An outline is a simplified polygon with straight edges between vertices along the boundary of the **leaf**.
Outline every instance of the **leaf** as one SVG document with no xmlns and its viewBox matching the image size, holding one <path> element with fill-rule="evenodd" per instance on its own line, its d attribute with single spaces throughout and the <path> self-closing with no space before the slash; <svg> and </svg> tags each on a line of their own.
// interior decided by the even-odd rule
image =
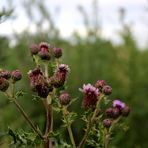
<svg viewBox="0 0 148 148">
<path fill-rule="evenodd" d="M 26 93 L 24 91 L 20 90 L 16 92 L 15 96 L 18 97 L 24 96 Z"/>
<path fill-rule="evenodd" d="M 17 140 L 15 132 L 9 127 L 8 128 L 8 133 L 11 137 L 12 136 L 14 144 L 17 143 Z"/>
</svg>

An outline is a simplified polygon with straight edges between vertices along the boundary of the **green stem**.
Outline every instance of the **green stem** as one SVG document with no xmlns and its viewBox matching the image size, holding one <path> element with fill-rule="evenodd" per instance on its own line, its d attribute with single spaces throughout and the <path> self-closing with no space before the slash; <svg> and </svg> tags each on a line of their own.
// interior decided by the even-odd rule
<svg viewBox="0 0 148 148">
<path fill-rule="evenodd" d="M 63 106 L 62 110 L 64 119 L 66 123 L 68 132 L 70 137 L 71 142 L 73 146 L 73 148 L 76 148 L 75 139 L 74 141 L 73 133 L 71 127 L 71 123 L 69 123 L 66 116 L 67 114 L 67 107 L 65 106 Z"/>
<path fill-rule="evenodd" d="M 39 128 L 38 130 L 30 119 L 29 117 L 20 105 L 17 101 L 16 98 L 12 98 L 14 99 L 12 100 L 15 105 L 19 111 L 21 113 L 28 123 L 39 137 L 42 139 L 43 139 L 43 137 L 40 131 L 39 132 Z"/>
<path fill-rule="evenodd" d="M 101 94 L 97 102 L 95 110 L 93 113 L 93 114 L 87 125 L 86 131 L 78 147 L 79 148 L 83 148 L 83 147 L 86 142 L 88 136 L 93 124 L 95 121 L 95 119 L 99 111 L 100 107 L 99 108 L 100 104 L 100 103 L 102 99 L 104 96 L 105 95 Z"/>
<path fill-rule="evenodd" d="M 45 138 L 45 148 L 51 148 L 53 147 L 51 139 L 48 138 L 49 131 L 50 132 L 54 131 L 53 130 L 53 112 L 51 103 L 52 101 L 50 95 L 48 95 L 44 102 L 44 104 L 46 111 L 46 127 L 44 136 Z M 47 80 L 49 75 L 48 68 L 48 62 L 45 62 L 45 67 L 44 65 L 45 69 L 45 76 Z"/>
</svg>

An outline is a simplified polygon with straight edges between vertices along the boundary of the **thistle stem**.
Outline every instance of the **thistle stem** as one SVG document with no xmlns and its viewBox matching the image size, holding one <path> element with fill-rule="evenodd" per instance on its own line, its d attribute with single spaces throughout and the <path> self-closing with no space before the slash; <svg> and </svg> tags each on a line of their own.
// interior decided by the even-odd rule
<svg viewBox="0 0 148 148">
<path fill-rule="evenodd" d="M 101 94 L 97 102 L 95 110 L 93 113 L 93 114 L 87 125 L 86 131 L 78 147 L 79 148 L 83 148 L 84 144 L 85 144 L 90 131 L 94 122 L 97 115 L 99 111 L 99 109 L 100 103 L 102 99 L 104 96 L 105 95 Z"/>
<path fill-rule="evenodd" d="M 53 147 L 51 139 L 48 138 L 49 131 L 50 132 L 54 131 L 53 130 L 53 114 L 51 102 L 52 97 L 51 99 L 49 94 L 46 99 L 42 102 L 44 102 L 44 104 L 46 111 L 46 127 L 44 136 L 45 140 L 45 148 L 51 148 Z M 48 69 L 48 62 L 45 62 L 45 76 L 47 80 L 48 78 L 48 74 L 49 76 Z"/>
<path fill-rule="evenodd" d="M 71 142 L 73 146 L 73 148 L 76 148 L 75 139 L 74 141 L 73 133 L 71 127 L 71 123 L 69 123 L 66 116 L 67 114 L 67 107 L 65 106 L 63 106 L 62 109 L 64 119 L 66 123 L 67 128 Z"/>
<path fill-rule="evenodd" d="M 20 105 L 17 101 L 16 98 L 11 98 L 14 100 L 12 100 L 15 105 L 19 111 L 23 116 L 28 123 L 32 128 L 37 135 L 42 139 L 43 139 L 43 137 L 40 131 L 38 131 L 40 130 L 36 128 L 36 127 L 30 119 L 29 117 Z"/>
</svg>

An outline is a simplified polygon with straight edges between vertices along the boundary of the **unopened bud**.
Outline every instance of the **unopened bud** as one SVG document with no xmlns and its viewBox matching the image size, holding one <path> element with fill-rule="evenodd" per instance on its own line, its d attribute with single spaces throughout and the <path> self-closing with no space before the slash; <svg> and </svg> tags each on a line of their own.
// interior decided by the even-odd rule
<svg viewBox="0 0 148 148">
<path fill-rule="evenodd" d="M 112 93 L 112 89 L 109 85 L 105 85 L 103 88 L 102 92 L 106 95 L 110 95 Z"/>
<path fill-rule="evenodd" d="M 36 44 L 32 44 L 30 48 L 30 50 L 32 55 L 36 55 L 39 51 L 39 46 Z"/>
<path fill-rule="evenodd" d="M 71 99 L 70 100 L 70 96 L 69 93 L 65 92 L 62 92 L 60 95 L 59 99 L 61 104 L 64 105 L 68 105 L 69 104 Z"/>
<path fill-rule="evenodd" d="M 8 89 L 9 85 L 9 83 L 6 79 L 1 77 L 0 80 L 0 90 L 4 92 Z"/>
<path fill-rule="evenodd" d="M 122 116 L 128 117 L 127 116 L 129 115 L 130 111 L 129 105 L 128 107 L 127 105 L 122 109 L 121 113 L 122 111 Z"/>
<path fill-rule="evenodd" d="M 62 49 L 60 48 L 55 48 L 54 47 L 53 52 L 55 58 L 60 58 L 62 55 Z"/>
<path fill-rule="evenodd" d="M 0 73 L 0 77 L 7 79 L 9 79 L 11 77 L 11 73 L 7 70 L 1 70 Z"/>
<path fill-rule="evenodd" d="M 104 119 L 103 122 L 103 126 L 107 128 L 109 128 L 111 125 L 112 121 L 109 119 Z"/>
<path fill-rule="evenodd" d="M 22 79 L 22 75 L 21 71 L 17 70 L 14 70 L 13 72 L 12 70 L 11 77 L 14 82 L 18 81 Z"/>
</svg>

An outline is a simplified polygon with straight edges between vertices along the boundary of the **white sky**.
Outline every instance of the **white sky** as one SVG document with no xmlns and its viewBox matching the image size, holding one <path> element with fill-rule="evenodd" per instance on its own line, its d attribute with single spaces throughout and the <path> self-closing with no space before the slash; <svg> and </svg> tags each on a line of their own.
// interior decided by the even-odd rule
<svg viewBox="0 0 148 148">
<path fill-rule="evenodd" d="M 127 22 L 132 24 L 132 29 L 137 40 L 140 46 L 147 46 L 148 44 L 148 0 L 99 0 L 99 9 L 100 9 L 99 13 L 102 29 L 103 27 L 103 36 L 112 40 L 117 43 L 119 40 L 117 33 L 120 30 L 119 19 L 118 11 L 121 6 L 127 10 L 127 14 L 126 21 Z M 87 11 L 91 19 L 92 7 L 91 8 L 92 3 L 92 0 L 43 0 L 46 1 L 47 7 L 50 11 L 56 23 L 56 25 L 59 29 L 63 37 L 70 37 L 71 33 L 75 30 L 77 30 L 80 34 L 84 36 L 85 34 L 85 27 L 84 29 L 82 18 L 77 8 L 78 5 L 82 5 Z M 6 35 L 10 35 L 11 34 L 15 31 L 19 33 L 23 31 L 30 23 L 31 27 L 30 28 L 34 33 L 35 29 L 35 25 L 29 22 L 21 6 L 22 0 L 13 0 L 13 6 L 15 7 L 15 11 L 14 13 L 16 17 L 14 20 L 8 20 L 1 24 L 0 25 L 0 34 Z M 0 0 L 0 8 L 7 5 L 6 4 L 6 0 Z M 58 15 L 54 12 L 56 7 L 60 7 L 60 12 Z"/>
</svg>

